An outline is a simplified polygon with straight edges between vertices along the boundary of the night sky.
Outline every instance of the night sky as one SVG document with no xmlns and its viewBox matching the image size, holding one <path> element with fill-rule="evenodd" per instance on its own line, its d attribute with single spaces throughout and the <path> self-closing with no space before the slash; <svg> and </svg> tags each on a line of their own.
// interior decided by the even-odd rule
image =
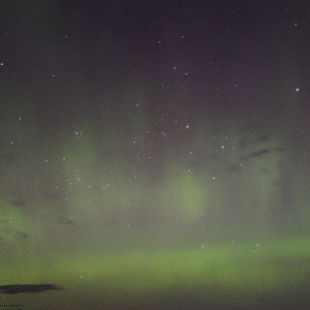
<svg viewBox="0 0 310 310">
<path fill-rule="evenodd" d="M 241 306 L 229 306 L 242 300 L 252 309 L 297 309 L 301 304 L 301 289 L 309 301 L 310 168 L 310 1 L 193 0 L 189 1 L 62 0 L 0 0 L 0 293 L 9 289 L 6 285 L 19 284 L 16 289 L 24 289 L 23 284 L 46 284 L 67 290 L 24 297 L 25 293 L 10 297 L 10 303 L 57 309 L 127 309 L 124 305 L 132 304 L 129 309 L 213 309 L 210 304 L 222 304 L 218 309 L 246 309 Z M 260 303 L 272 304 L 272 298 L 282 306 L 258 307 Z M 0 303 L 8 305 L 7 296 L 1 293 Z"/>
<path fill-rule="evenodd" d="M 7 102 L 11 93 L 24 92 L 35 96 L 42 115 L 56 112 L 66 116 L 70 110 L 87 103 L 76 100 L 84 96 L 95 115 L 99 105 L 107 105 L 99 101 L 109 96 L 121 110 L 132 102 L 126 104 L 126 89 L 140 87 L 148 117 L 177 117 L 186 122 L 198 117 L 195 112 L 206 113 L 211 109 L 229 114 L 238 108 L 260 110 L 283 105 L 279 100 L 280 93 L 289 92 L 289 83 L 301 88 L 307 86 L 307 73 L 306 68 L 309 64 L 308 47 L 308 6 L 275 1 L 264 4 L 245 4 L 241 1 L 220 1 L 213 4 L 201 1 L 180 4 L 172 2 L 148 2 L 98 1 L 64 1 L 64 3 L 53 1 L 22 3 L 13 1 L 2 4 L 1 21 L 1 44 L 2 48 L 1 85 Z M 191 118 L 187 114 L 194 113 Z"/>
<path fill-rule="evenodd" d="M 276 233 L 279 227 L 287 227 L 288 219 L 295 218 L 295 224 L 288 228 L 289 233 L 297 232 L 294 225 L 309 215 L 305 208 L 308 197 L 306 186 L 310 170 L 307 161 L 308 151 L 310 76 L 309 3 L 301 1 L 90 1 L 75 0 L 71 1 L 2 1 L 0 23 L 0 166 L 1 170 L 0 185 L 3 199 L 22 219 L 10 230 L 32 236 L 49 236 L 58 247 L 68 235 L 82 235 L 88 240 L 95 240 L 92 234 L 105 236 L 97 245 L 121 243 L 132 233 L 130 241 L 139 243 L 144 235 L 154 236 L 160 231 L 164 240 L 183 240 L 203 246 L 207 239 L 231 241 L 246 235 L 244 231 L 252 227 L 254 231 Z M 8 206 L 1 216 L 5 222 L 12 216 Z M 79 242 L 80 237 L 69 237 L 69 243 Z M 56 239 L 53 229 L 61 239 Z M 247 223 L 240 230 L 240 223 Z"/>
</svg>

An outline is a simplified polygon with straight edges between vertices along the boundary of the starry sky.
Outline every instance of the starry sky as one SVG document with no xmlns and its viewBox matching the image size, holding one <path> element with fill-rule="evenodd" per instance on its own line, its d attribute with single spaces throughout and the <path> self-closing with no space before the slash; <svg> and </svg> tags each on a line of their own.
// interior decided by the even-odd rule
<svg viewBox="0 0 310 310">
<path fill-rule="evenodd" d="M 131 87 L 130 83 L 139 84 L 144 97 L 144 104 L 150 117 L 180 117 L 185 121 L 195 117 L 191 113 L 207 113 L 209 108 L 223 113 L 230 113 L 237 109 L 256 109 L 269 111 L 270 106 L 277 107 L 282 105 L 278 97 L 291 83 L 300 88 L 307 86 L 309 58 L 308 27 L 307 15 L 309 8 L 306 2 L 297 3 L 272 1 L 265 4 L 245 4 L 241 1 L 218 1 L 213 4 L 203 1 L 178 3 L 170 1 L 164 3 L 132 1 L 65 1 L 61 4 L 56 1 L 33 2 L 23 4 L 13 1 L 2 4 L 2 29 L 1 38 L 2 52 L 1 81 L 3 92 L 28 92 L 35 94 L 43 114 L 64 113 L 82 104 L 76 100 L 84 96 L 95 111 L 101 98 L 108 93 L 118 101 L 119 109 L 123 109 L 125 89 Z M 178 111 L 180 115 L 171 115 Z"/>
<path fill-rule="evenodd" d="M 308 128 L 310 84 L 309 4 L 305 1 L 265 1 L 261 2 L 229 1 L 86 1 L 13 1 L 1 2 L 0 35 L 0 114 L 1 190 L 9 196 L 8 200 L 18 205 L 28 205 L 30 201 L 48 201 L 45 213 L 61 220 L 59 225 L 82 221 L 85 226 L 93 225 L 96 232 L 102 229 L 99 224 L 107 218 L 112 228 L 133 225 L 138 229 L 182 222 L 185 226 L 189 225 L 201 243 L 202 238 L 186 220 L 198 222 L 202 231 L 207 219 L 223 224 L 246 219 L 263 221 L 269 216 L 276 218 L 293 211 L 297 202 L 296 180 L 307 179 L 308 171 L 304 166 L 307 149 L 304 145 Z M 265 205 L 260 214 L 250 210 L 245 205 Z M 296 169 L 291 168 L 296 149 L 299 157 Z M 218 224 L 214 229 L 228 231 Z M 304 173 L 302 177 L 292 170 Z"/>
</svg>

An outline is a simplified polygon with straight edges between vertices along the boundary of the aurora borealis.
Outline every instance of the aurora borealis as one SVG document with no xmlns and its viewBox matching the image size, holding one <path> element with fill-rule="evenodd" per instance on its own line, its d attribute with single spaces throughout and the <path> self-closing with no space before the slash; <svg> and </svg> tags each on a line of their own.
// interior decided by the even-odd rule
<svg viewBox="0 0 310 310">
<path fill-rule="evenodd" d="M 14 1 L 1 3 L 0 52 L 0 262 L 4 281 L 0 285 L 38 283 L 54 279 L 69 285 L 90 286 L 106 281 L 138 294 L 145 289 L 179 290 L 182 285 L 189 290 L 218 285 L 217 292 L 233 289 L 243 290 L 242 281 L 256 284 L 245 294 L 267 294 L 263 287 L 271 290 L 294 273 L 294 266 L 283 257 L 290 257 L 296 249 L 299 275 L 305 272 L 300 262 L 307 262 L 309 252 L 301 250 L 301 244 L 307 244 L 309 231 L 309 96 L 309 4 L 300 2 L 245 3 L 241 1 L 194 2 L 122 1 Z M 281 287 L 285 290 L 308 278 L 303 275 Z M 245 303 L 259 302 L 251 297 Z"/>
</svg>

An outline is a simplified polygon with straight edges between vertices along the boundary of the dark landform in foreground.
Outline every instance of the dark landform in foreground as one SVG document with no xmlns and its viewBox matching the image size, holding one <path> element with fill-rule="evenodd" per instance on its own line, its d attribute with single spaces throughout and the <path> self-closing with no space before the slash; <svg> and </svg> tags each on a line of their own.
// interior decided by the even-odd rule
<svg viewBox="0 0 310 310">
<path fill-rule="evenodd" d="M 56 285 L 52 284 L 13 284 L 11 285 L 0 285 L 0 293 L 5 294 L 9 294 L 28 293 L 38 293 L 51 290 L 64 290 L 64 288 L 57 287 Z"/>
</svg>

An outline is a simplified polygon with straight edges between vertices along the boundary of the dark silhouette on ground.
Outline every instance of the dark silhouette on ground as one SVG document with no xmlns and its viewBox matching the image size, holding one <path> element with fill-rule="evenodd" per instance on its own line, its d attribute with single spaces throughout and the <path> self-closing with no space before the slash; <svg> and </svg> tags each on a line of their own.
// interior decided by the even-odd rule
<svg viewBox="0 0 310 310">
<path fill-rule="evenodd" d="M 38 293 L 50 290 L 63 290 L 66 288 L 60 288 L 53 284 L 13 284 L 11 285 L 1 285 L 0 288 L 0 293 L 5 294 L 9 294 L 28 293 Z"/>
</svg>

